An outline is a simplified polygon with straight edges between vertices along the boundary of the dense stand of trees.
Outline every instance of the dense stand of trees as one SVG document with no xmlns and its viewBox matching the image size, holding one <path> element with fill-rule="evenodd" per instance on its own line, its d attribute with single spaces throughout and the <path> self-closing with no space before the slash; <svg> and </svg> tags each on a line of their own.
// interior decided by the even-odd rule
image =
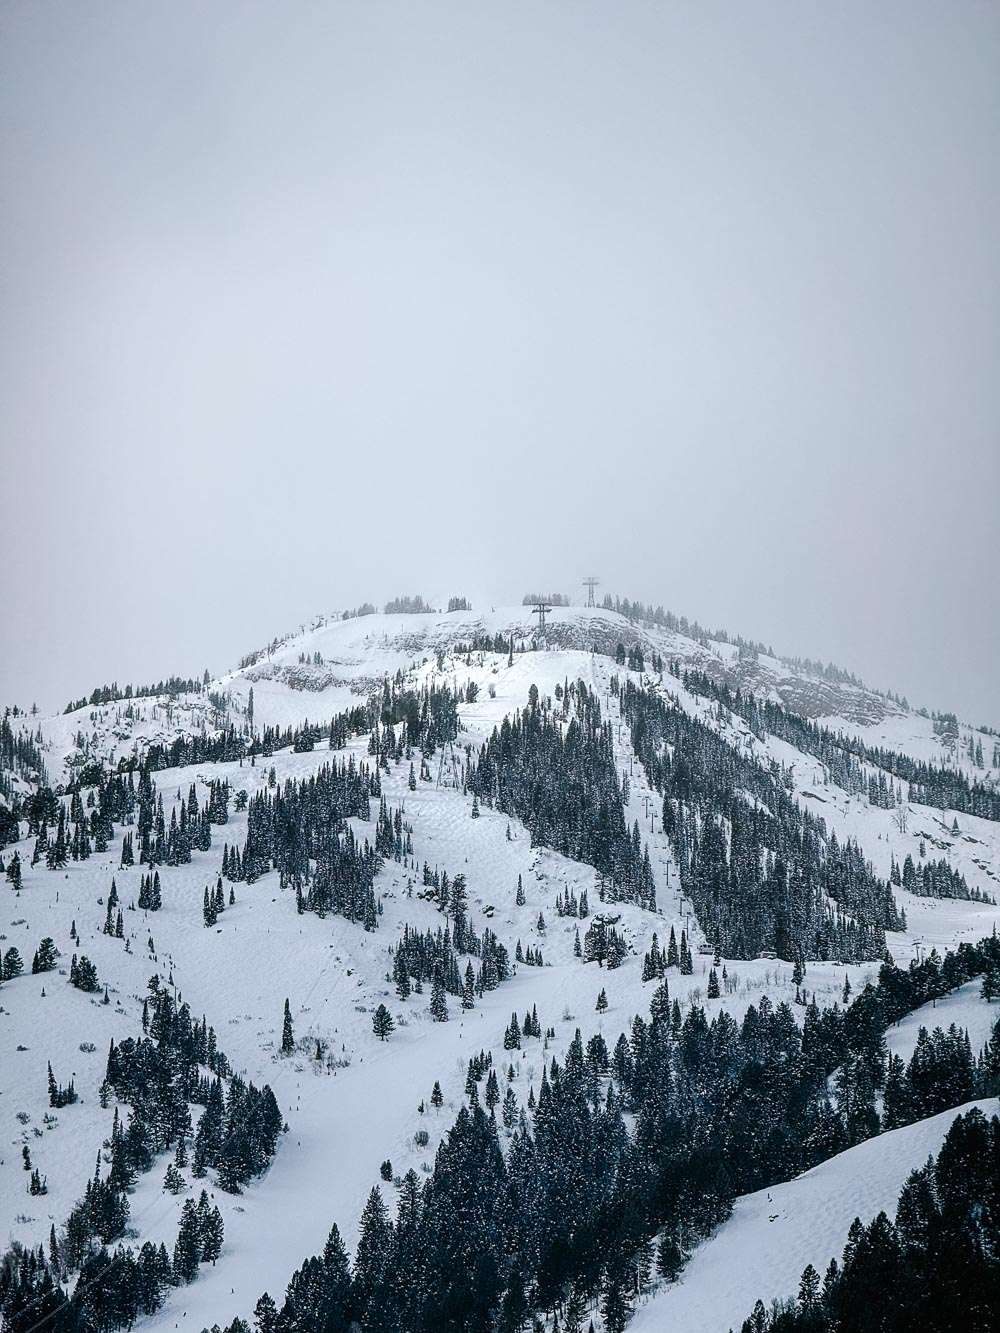
<svg viewBox="0 0 1000 1333">
<path fill-rule="evenodd" d="M 149 1169 L 156 1154 L 170 1149 L 191 1134 L 190 1103 L 206 1107 L 194 1136 L 194 1174 L 202 1176 L 207 1165 L 217 1169 L 220 1187 L 238 1194 L 241 1184 L 263 1171 L 274 1152 L 282 1121 L 271 1088 L 258 1089 L 234 1075 L 210 1025 L 192 1018 L 187 1004 L 178 1005 L 156 976 L 150 981 L 150 998 L 144 1003 L 143 1026 L 149 1035 L 110 1046 L 102 1096 L 106 1100 L 109 1092 L 132 1107 L 129 1127 L 113 1137 L 111 1179 L 124 1188 L 137 1172 Z M 205 1067 L 215 1076 L 204 1075 Z"/>
<path fill-rule="evenodd" d="M 369 819 L 371 795 L 378 789 L 377 773 L 364 763 L 358 766 L 352 758 L 325 764 L 314 775 L 298 781 L 289 779 L 283 788 L 263 788 L 249 803 L 246 841 L 241 855 L 235 851 L 224 858 L 223 872 L 229 879 L 253 881 L 273 868 L 279 870 L 282 887 L 294 886 L 300 911 L 330 912 L 364 924 L 366 929 L 374 930 L 378 920 L 373 884 L 382 856 L 395 852 L 397 838 L 409 837 L 400 820 L 399 829 L 382 802 L 375 843 L 359 845 L 347 820 L 351 817 Z"/>
<path fill-rule="evenodd" d="M 434 608 L 419 595 L 407 596 L 403 595 L 389 600 L 384 606 L 384 614 L 421 614 L 433 612 Z"/>
<path fill-rule="evenodd" d="M 19 775 L 29 782 L 43 784 L 47 781 L 46 770 L 41 750 L 42 738 L 40 727 L 34 734 L 22 726 L 15 732 L 11 724 L 12 714 L 8 708 L 0 720 L 0 797 L 4 797 L 10 804 L 10 810 L 16 810 L 16 794 L 9 780 L 8 774 Z M 4 845 L 3 807 L 0 807 L 0 846 Z"/>
<path fill-rule="evenodd" d="M 690 897 L 701 928 L 718 951 L 730 957 L 748 958 L 769 950 L 783 958 L 834 958 L 852 961 L 879 959 L 885 951 L 884 931 L 903 927 L 889 883 L 877 877 L 855 842 L 840 843 L 819 818 L 797 808 L 776 765 L 767 768 L 723 739 L 714 729 L 649 691 L 615 681 L 623 716 L 630 725 L 633 745 L 652 787 L 663 796 L 662 818 L 679 866 L 682 890 Z"/>
<path fill-rule="evenodd" d="M 407 924 L 393 953 L 392 976 L 399 998 L 406 999 L 414 989 L 419 993 L 426 986 L 439 982 L 445 991 L 462 999 L 465 1007 L 472 1007 L 473 997 L 494 989 L 509 977 L 511 972 L 508 952 L 489 928 L 485 929 L 481 938 L 464 918 L 452 934 L 450 926 L 421 932 Z M 480 959 L 479 969 L 474 971 L 470 961 L 462 969 L 461 955 L 471 955 Z"/>
<path fill-rule="evenodd" d="M 153 867 L 159 864 L 174 865 L 190 863 L 192 850 L 207 850 L 211 845 L 211 824 L 225 823 L 228 818 L 229 786 L 224 782 L 210 782 L 208 801 L 200 803 L 194 782 L 167 821 L 163 802 L 148 771 L 141 771 L 137 785 L 134 772 L 104 775 L 99 768 L 89 774 L 95 785 L 83 786 L 78 778 L 70 785 L 66 797 L 60 797 L 47 786 L 41 786 L 22 804 L 28 831 L 36 837 L 31 864 L 44 860 L 50 869 L 61 869 L 69 859 L 86 860 L 94 851 L 105 852 L 115 832 L 115 823 L 135 825 L 135 830 L 124 833 L 120 865 L 134 865 L 138 838 L 139 863 Z"/>
<path fill-rule="evenodd" d="M 100 1228 L 118 1231 L 114 1209 L 107 1211 L 108 1190 L 99 1182 L 91 1182 L 77 1210 L 88 1209 L 88 1226 L 93 1227 L 91 1239 L 80 1260 L 78 1277 L 71 1290 L 65 1285 L 66 1273 L 60 1247 L 53 1229 L 48 1256 L 43 1245 L 31 1250 L 15 1243 L 0 1261 L 0 1309 L 5 1333 L 109 1333 L 132 1326 L 139 1317 L 152 1315 L 160 1308 L 169 1287 L 194 1281 L 201 1262 L 215 1263 L 221 1252 L 224 1236 L 223 1220 L 219 1209 L 210 1205 L 206 1190 L 202 1190 L 197 1206 L 191 1198 L 185 1202 L 172 1257 L 164 1243 L 145 1242 L 137 1251 L 119 1245 L 112 1253 L 99 1240 Z"/>
<path fill-rule="evenodd" d="M 913 860 L 911 855 L 907 853 L 901 869 L 893 859 L 890 877 L 891 882 L 918 896 L 979 901 L 990 903 L 995 901 L 975 886 L 970 888 L 964 876 L 952 867 L 945 858 L 923 862 L 918 866 Z"/>
<path fill-rule="evenodd" d="M 894 1222 L 882 1211 L 867 1227 L 855 1218 L 839 1263 L 832 1258 L 823 1278 L 810 1264 L 802 1274 L 797 1298 L 780 1302 L 769 1312 L 761 1300 L 742 1325 L 742 1333 L 907 1333 L 992 1333 L 1000 1324 L 1000 1120 L 974 1108 L 953 1121 L 938 1155 L 910 1175 L 900 1194 Z"/>
<path fill-rule="evenodd" d="M 474 653 L 496 653 L 510 656 L 514 651 L 527 651 L 526 645 L 522 642 L 517 648 L 512 634 L 506 638 L 500 630 L 495 634 L 477 631 L 469 641 L 456 642 L 451 650 L 454 657 L 468 657 Z"/>
<path fill-rule="evenodd" d="M 603 878 L 605 899 L 632 901 L 651 908 L 655 906 L 655 884 L 647 849 L 642 845 L 637 824 L 630 833 L 625 823 L 621 789 L 618 781 L 610 725 L 602 722 L 599 701 L 582 680 L 561 689 L 561 708 L 554 712 L 531 687 L 528 707 L 501 724 L 483 746 L 468 775 L 468 786 L 476 797 L 506 814 L 516 816 L 528 827 L 533 845 L 542 844 L 595 867 Z"/>
<path fill-rule="evenodd" d="M 501 1094 L 489 1060 L 470 1062 L 469 1098 L 438 1150 L 432 1174 L 423 1183 L 413 1170 L 401 1181 L 394 1219 L 376 1187 L 364 1208 L 353 1269 L 335 1226 L 323 1255 L 308 1259 L 292 1278 L 281 1305 L 265 1294 L 257 1305 L 257 1328 L 268 1333 L 345 1333 L 354 1327 L 372 1333 L 515 1333 L 534 1311 L 557 1311 L 563 1333 L 583 1333 L 589 1302 L 598 1301 L 608 1333 L 619 1333 L 655 1262 L 663 1276 L 676 1277 L 691 1247 L 726 1216 L 736 1195 L 787 1179 L 881 1129 L 875 1097 L 886 1076 L 884 1028 L 908 1009 L 999 962 L 1000 941 L 991 938 L 905 970 L 888 965 L 848 1008 L 809 1006 L 800 1030 L 788 1006 L 762 999 L 739 1024 L 725 1011 L 710 1021 L 697 1005 L 683 1015 L 663 984 L 654 993 L 649 1022 L 638 1017 L 610 1051 L 601 1037 L 571 1042 L 565 1062 L 544 1064 L 539 1087 L 517 1111 Z M 1000 1087 L 999 1030 L 972 1071 L 972 1094 Z M 970 1088 L 943 1059 L 935 1079 L 920 1075 L 939 1100 L 964 1099 Z M 490 1073 L 483 1110 L 475 1084 Z M 964 1067 L 965 1056 L 951 1035 L 952 1059 Z M 495 1114 L 501 1099 L 506 1151 Z M 836 1099 L 830 1095 L 829 1078 L 838 1070 Z M 238 1320 L 228 1333 L 243 1333 Z"/>
<path fill-rule="evenodd" d="M 117 682 L 95 688 L 89 696 L 68 703 L 63 712 L 69 713 L 88 706 L 94 707 L 118 701 L 152 697 L 163 695 L 175 697 L 185 693 L 201 693 L 210 682 L 207 669 L 201 678 L 183 678 L 173 675 L 154 684 L 120 687 Z"/>
<path fill-rule="evenodd" d="M 454 741 L 458 731 L 458 696 L 447 687 L 427 686 L 418 691 L 400 688 L 399 684 L 385 681 L 381 693 L 373 695 L 369 705 L 369 720 L 365 730 L 374 732 L 370 752 L 379 754 L 382 762 L 398 754 L 405 754 L 412 749 L 419 749 L 425 758 L 431 756 L 439 745 Z"/>
</svg>

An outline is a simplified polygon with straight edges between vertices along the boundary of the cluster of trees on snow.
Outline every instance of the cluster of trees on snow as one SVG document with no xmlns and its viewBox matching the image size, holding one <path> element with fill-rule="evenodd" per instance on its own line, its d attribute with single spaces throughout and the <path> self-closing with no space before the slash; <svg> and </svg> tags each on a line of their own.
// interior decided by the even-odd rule
<svg viewBox="0 0 1000 1333">
<path fill-rule="evenodd" d="M 47 786 L 39 786 L 23 804 L 21 812 L 27 817 L 28 833 L 37 835 L 32 857 L 33 866 L 43 859 L 50 869 L 63 868 L 69 859 L 86 860 L 93 851 L 104 852 L 114 832 L 113 819 L 117 804 L 108 792 L 102 789 L 100 802 L 93 790 L 87 793 L 86 808 L 79 789 L 72 789 L 68 804 Z M 50 837 L 50 825 L 56 826 Z M 19 836 L 19 828 L 14 831 L 15 837 Z"/>
<path fill-rule="evenodd" d="M 367 730 L 373 732 L 368 749 L 371 754 L 379 756 L 380 763 L 387 764 L 390 758 L 403 757 L 409 758 L 411 749 L 419 749 L 426 758 L 432 755 L 438 746 L 454 740 L 458 731 L 458 703 L 462 701 L 447 687 L 425 686 L 418 690 L 400 688 L 398 684 L 386 680 L 380 693 L 373 695 L 370 703 Z"/>
<path fill-rule="evenodd" d="M 510 658 L 514 651 L 527 651 L 527 646 L 523 642 L 515 649 L 513 634 L 506 638 L 498 630 L 495 635 L 481 632 L 475 633 L 470 641 L 455 642 L 452 652 L 455 657 L 469 657 L 474 653 L 493 653 L 506 655 Z"/>
<path fill-rule="evenodd" d="M 32 1250 L 15 1243 L 0 1260 L 0 1312 L 4 1333 L 23 1333 L 42 1328 L 58 1333 L 111 1333 L 157 1311 L 169 1286 L 193 1281 L 202 1262 L 216 1263 L 223 1244 L 223 1220 L 203 1189 L 198 1203 L 186 1200 L 172 1257 L 164 1246 L 146 1242 L 137 1252 L 120 1245 L 111 1253 L 107 1247 L 125 1236 L 130 1216 L 129 1193 L 138 1175 L 150 1170 L 160 1154 L 174 1150 L 166 1185 L 175 1190 L 187 1188 L 179 1169 L 189 1164 L 194 1178 L 204 1178 L 214 1168 L 218 1187 L 232 1193 L 265 1170 L 275 1151 L 284 1120 L 269 1085 L 260 1090 L 234 1074 L 206 1019 L 197 1020 L 154 975 L 143 1008 L 143 1037 L 111 1044 L 99 1098 L 106 1107 L 112 1096 L 129 1107 L 128 1124 L 123 1124 L 116 1104 L 108 1147 L 110 1165 L 104 1177 L 100 1152 L 96 1170 L 59 1233 L 52 1226 L 48 1246 Z M 49 1095 L 52 1106 L 70 1106 L 76 1099 L 72 1083 L 62 1089 L 49 1067 Z M 193 1134 L 190 1105 L 205 1107 Z"/>
<path fill-rule="evenodd" d="M 688 690 L 715 699 L 724 707 L 742 717 L 759 737 L 766 731 L 806 753 L 812 754 L 827 766 L 833 781 L 849 792 L 868 792 L 876 803 L 890 809 L 897 799 L 884 777 L 886 773 L 908 784 L 907 798 L 916 803 L 948 809 L 1000 821 L 1000 792 L 985 783 L 969 779 L 959 771 L 912 758 L 903 753 L 879 746 L 872 746 L 843 732 L 834 733 L 774 702 L 756 698 L 752 693 L 732 690 L 699 672 L 689 671 L 680 676 Z M 874 766 L 880 772 L 866 776 L 858 761 Z"/>
<path fill-rule="evenodd" d="M 994 902 L 991 896 L 983 893 L 976 885 L 970 889 L 964 876 L 952 867 L 945 858 L 916 864 L 909 853 L 904 858 L 902 870 L 893 858 L 890 876 L 891 882 L 918 896 L 969 900 L 990 903 Z"/>
<path fill-rule="evenodd" d="M 908 1063 L 898 1056 L 889 1056 L 883 1087 L 882 1129 L 893 1129 L 972 1099 L 978 1090 L 985 1092 L 994 1086 L 1000 1066 L 1000 1030 L 996 1030 L 978 1060 L 973 1054 L 967 1033 L 952 1023 L 947 1030 L 938 1027 L 929 1032 L 925 1026 L 920 1028 L 914 1052 Z"/>
<path fill-rule="evenodd" d="M 742 1333 L 869 1333 L 908 1333 L 917 1328 L 933 1333 L 986 1333 L 1000 1325 L 1000 1204 L 997 1163 L 1000 1158 L 1000 1120 L 974 1108 L 953 1121 L 938 1155 L 909 1176 L 900 1194 L 894 1222 L 883 1211 L 865 1227 L 857 1217 L 849 1231 L 840 1262 L 832 1258 L 822 1278 L 811 1264 L 802 1272 L 797 1298 L 784 1300 L 769 1311 L 760 1300 L 742 1326 Z"/>
<path fill-rule="evenodd" d="M 108 1193 L 100 1181 L 91 1181 L 73 1216 L 88 1228 L 88 1240 L 79 1253 L 77 1282 L 69 1289 L 68 1242 L 60 1243 L 52 1229 L 48 1256 L 44 1246 L 29 1250 L 16 1242 L 0 1261 L 0 1305 L 5 1333 L 112 1333 L 119 1328 L 131 1328 L 138 1318 L 154 1314 L 162 1304 L 166 1290 L 195 1280 L 201 1262 L 215 1263 L 221 1253 L 225 1228 L 219 1208 L 211 1205 L 204 1189 L 196 1206 L 190 1198 L 184 1205 L 172 1257 L 164 1243 L 145 1242 L 137 1252 L 120 1245 L 112 1252 L 96 1241 L 101 1229 L 118 1231 L 123 1222 L 112 1212 L 106 1217 Z"/>
<path fill-rule="evenodd" d="M 16 797 L 17 804 L 0 804 L 0 849 L 20 839 L 20 822 L 19 818 L 20 798 Z M 4 775 L 0 773 L 0 796 L 7 796 L 2 787 Z"/>
<path fill-rule="evenodd" d="M 403 688 L 400 681 L 388 682 L 364 704 L 339 713 L 326 723 L 305 721 L 298 726 L 282 728 L 267 726 L 257 731 L 240 730 L 232 724 L 211 735 L 194 734 L 177 736 L 170 744 L 151 744 L 141 758 L 134 756 L 121 760 L 119 769 L 143 768 L 146 772 L 195 764 L 249 760 L 253 764 L 259 756 L 266 758 L 283 749 L 309 753 L 326 738 L 330 749 L 341 749 L 351 737 L 369 732 L 379 724 L 385 728 L 405 721 L 401 745 L 420 748 L 429 756 L 438 744 L 453 739 L 457 733 L 457 700 L 447 687 L 425 686 L 418 690 Z"/>
<path fill-rule="evenodd" d="M 616 597 L 606 594 L 601 603 L 603 609 L 615 612 L 634 622 L 652 624 L 684 635 L 702 643 L 710 639 L 721 642 L 734 644 L 750 652 L 775 656 L 774 650 L 763 643 L 748 640 L 739 635 L 732 635 L 723 629 L 709 630 L 701 626 L 697 620 L 690 620 L 686 617 L 676 615 L 660 606 L 646 605 L 640 601 Z"/>
<path fill-rule="evenodd" d="M 216 1169 L 220 1186 L 232 1192 L 265 1169 L 275 1150 L 282 1119 L 270 1087 L 259 1090 L 233 1074 L 225 1054 L 218 1048 L 214 1030 L 203 1020 L 193 1019 L 187 1004 L 177 1005 L 168 989 L 154 975 L 143 1011 L 144 1037 L 111 1044 L 101 1096 L 105 1103 L 111 1093 L 132 1108 L 128 1128 L 112 1135 L 110 1179 L 123 1191 L 138 1172 L 149 1170 L 157 1153 L 170 1150 L 191 1137 L 190 1103 L 206 1107 L 194 1136 L 193 1174 L 203 1176 L 208 1165 Z"/>
<path fill-rule="evenodd" d="M 873 1094 L 866 1115 L 858 1114 L 870 1070 L 885 1069 L 885 1027 L 908 1004 L 997 964 L 1000 941 L 989 939 L 907 971 L 890 966 L 848 1008 L 810 1006 L 800 1030 L 786 1004 L 775 1006 L 765 997 L 738 1023 L 725 1011 L 710 1022 L 698 1005 L 683 1015 L 662 984 L 656 988 L 648 1021 L 638 1017 L 610 1051 L 601 1038 L 572 1041 L 564 1064 L 545 1062 L 539 1086 L 514 1113 L 488 1060 L 471 1062 L 469 1099 L 440 1145 L 432 1173 L 424 1183 L 412 1170 L 400 1181 L 394 1219 L 376 1187 L 364 1208 L 353 1267 L 335 1226 L 323 1254 L 308 1259 L 294 1275 L 280 1306 L 266 1293 L 255 1308 L 258 1333 L 321 1328 L 330 1333 L 359 1328 L 366 1333 L 516 1333 L 534 1312 L 556 1313 L 562 1333 L 584 1333 L 589 1309 L 597 1302 L 608 1333 L 620 1333 L 655 1267 L 669 1280 L 677 1277 L 692 1246 L 728 1215 L 734 1196 L 788 1179 L 881 1128 Z M 1000 1031 L 976 1066 L 975 1091 L 1000 1087 Z M 940 1097 L 963 1097 L 967 1091 L 942 1067 Z M 486 1104 L 484 1109 L 475 1085 L 487 1072 Z M 837 1077 L 837 1098 L 830 1096 L 829 1075 L 847 1069 Z M 247 1325 L 235 1320 L 227 1333 L 243 1333 Z M 496 1111 L 507 1130 L 505 1151 Z"/>
<path fill-rule="evenodd" d="M 434 608 L 419 595 L 408 596 L 404 595 L 391 599 L 384 604 L 384 614 L 420 614 L 433 612 Z"/>
<path fill-rule="evenodd" d="M 360 846 L 348 822 L 349 818 L 369 819 L 371 796 L 378 788 L 377 774 L 365 764 L 355 765 L 353 757 L 342 762 L 332 761 L 307 778 L 287 781 L 283 788 L 263 788 L 249 802 L 246 840 L 242 852 L 225 850 L 223 873 L 232 880 L 253 881 L 273 868 L 279 870 L 282 887 L 295 887 L 299 911 L 330 912 L 364 924 L 371 931 L 377 926 L 377 906 L 373 890 L 374 878 L 383 855 L 396 849 L 397 825 L 382 801 L 374 848 L 367 840 Z M 398 837 L 409 839 L 400 822 Z"/>
<path fill-rule="evenodd" d="M 785 959 L 834 958 L 848 961 L 875 960 L 885 952 L 884 931 L 904 927 L 889 882 L 878 878 L 855 842 L 840 843 L 811 812 L 800 810 L 789 795 L 783 775 L 776 766 L 765 767 L 721 737 L 714 729 L 648 690 L 615 680 L 623 716 L 630 725 L 632 742 L 652 787 L 663 796 L 662 818 L 679 866 L 682 891 L 690 897 L 701 928 L 716 950 L 729 957 L 748 958 L 769 950 Z"/>
<path fill-rule="evenodd" d="M 13 715 L 8 707 L 0 721 L 0 794 L 14 806 L 16 795 L 6 775 L 11 773 L 22 776 L 28 782 L 41 783 L 46 782 L 46 771 L 41 749 L 42 737 L 40 727 L 34 734 L 22 727 L 15 733 L 10 720 Z M 4 845 L 3 836 L 3 823 L 0 821 L 0 846 Z"/>
<path fill-rule="evenodd" d="M 343 620 L 371 615 L 376 613 L 376 607 L 372 602 L 364 601 L 357 608 L 346 610 L 342 613 L 341 618 Z"/>
<path fill-rule="evenodd" d="M 529 592 L 522 597 L 522 606 L 534 606 L 544 604 L 556 607 L 568 607 L 570 603 L 569 595 L 562 593 L 544 593 Z"/>
<path fill-rule="evenodd" d="M 107 775 L 95 771 L 96 785 L 86 788 L 76 781 L 62 798 L 48 787 L 39 787 L 23 805 L 29 834 L 36 835 L 31 864 L 44 860 L 49 869 L 61 869 L 71 860 L 87 860 L 93 852 L 105 852 L 115 833 L 115 822 L 135 826 L 135 830 L 124 833 L 120 865 L 134 865 L 137 839 L 140 863 L 153 867 L 159 864 L 174 865 L 190 863 L 192 850 L 207 850 L 211 845 L 211 825 L 228 820 L 229 789 L 227 782 L 211 783 L 207 802 L 201 804 L 193 782 L 185 800 L 178 791 L 179 805 L 172 808 L 168 825 L 163 802 L 147 770 L 140 772 L 137 786 L 134 773 Z"/>
<path fill-rule="evenodd" d="M 137 798 L 136 834 L 139 841 L 139 863 L 154 867 L 160 864 L 172 866 L 190 863 L 193 850 L 207 851 L 211 846 L 213 824 L 221 825 L 228 821 L 229 786 L 225 780 L 211 783 L 208 801 L 203 806 L 199 803 L 195 783 L 191 783 L 187 798 L 181 798 L 178 806 L 172 805 L 169 826 L 165 818 L 162 795 L 158 795 L 147 770 L 140 774 Z"/>
<path fill-rule="evenodd" d="M 601 875 L 605 900 L 628 900 L 653 909 L 655 905 L 655 884 L 647 849 L 642 846 L 637 823 L 630 833 L 625 823 L 622 796 L 615 764 L 610 724 L 602 722 L 599 700 L 582 680 L 559 689 L 562 707 L 555 712 L 532 685 L 527 707 L 495 729 L 470 768 L 466 784 L 479 800 L 525 823 L 534 845 L 541 844 L 595 867 Z"/>
<path fill-rule="evenodd" d="M 17 947 L 10 944 L 5 950 L 0 950 L 0 983 L 13 980 L 21 976 L 24 971 L 24 961 Z M 54 970 L 59 953 L 51 937 L 43 937 L 33 956 L 31 972 L 33 974 Z M 8 871 L 15 866 L 14 858 L 11 858 Z M 4 869 L 0 857 L 0 873 Z"/>
<path fill-rule="evenodd" d="M 210 677 L 207 668 L 200 679 L 171 676 L 154 684 L 133 686 L 129 684 L 121 688 L 117 682 L 95 688 L 89 697 L 85 697 L 67 704 L 64 713 L 69 713 L 88 706 L 93 707 L 118 701 L 167 695 L 173 697 L 186 693 L 199 693 L 208 685 Z"/>
<path fill-rule="evenodd" d="M 645 668 L 645 659 L 642 647 L 638 644 L 633 644 L 627 650 L 624 643 L 618 642 L 614 654 L 616 663 L 621 666 L 626 666 L 629 671 L 643 672 Z M 661 660 L 658 655 L 654 654 L 652 660 L 652 665 L 655 672 L 661 669 Z"/>
<path fill-rule="evenodd" d="M 463 1008 L 473 1008 L 476 997 L 495 989 L 511 975 L 509 955 L 505 947 L 488 927 L 480 937 L 463 915 L 456 921 L 454 934 L 450 924 L 438 929 L 421 932 L 407 923 L 393 952 L 392 975 L 398 997 L 405 1000 L 413 992 L 421 994 L 425 985 L 440 986 L 443 991 L 461 998 Z M 461 961 L 463 954 L 480 959 L 478 970 L 474 970 L 470 960 L 462 970 Z"/>
<path fill-rule="evenodd" d="M 440 912 L 449 918 L 450 925 L 446 929 L 456 952 L 482 957 L 484 964 L 495 963 L 497 974 L 484 989 L 491 989 L 508 975 L 507 951 L 497 940 L 493 932 L 487 928 L 480 940 L 470 920 L 468 910 L 468 891 L 465 874 L 457 873 L 451 878 L 446 870 L 432 869 L 425 861 L 422 872 L 423 890 L 418 896 L 435 904 Z"/>
</svg>

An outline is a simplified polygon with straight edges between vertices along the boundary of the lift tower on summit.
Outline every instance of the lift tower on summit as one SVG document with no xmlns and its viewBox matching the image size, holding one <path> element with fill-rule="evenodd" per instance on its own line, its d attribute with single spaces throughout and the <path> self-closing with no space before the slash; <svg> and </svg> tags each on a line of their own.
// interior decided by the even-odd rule
<svg viewBox="0 0 1000 1333">
<path fill-rule="evenodd" d="M 600 581 L 598 578 L 592 576 L 582 580 L 583 584 L 588 590 L 587 602 L 586 604 L 588 608 L 594 608 L 596 604 L 595 602 L 594 589 L 598 586 Z"/>
<path fill-rule="evenodd" d="M 543 601 L 536 604 L 532 612 L 533 615 L 537 615 L 539 619 L 539 647 L 543 648 L 547 648 L 546 625 L 546 616 L 552 610 L 552 606 Z"/>
</svg>

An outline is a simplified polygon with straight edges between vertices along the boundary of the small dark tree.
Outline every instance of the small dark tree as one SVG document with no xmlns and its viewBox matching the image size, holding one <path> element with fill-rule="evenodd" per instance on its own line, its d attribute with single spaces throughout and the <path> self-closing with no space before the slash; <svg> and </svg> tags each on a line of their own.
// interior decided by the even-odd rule
<svg viewBox="0 0 1000 1333">
<path fill-rule="evenodd" d="M 432 982 L 432 989 L 429 1010 L 435 1022 L 448 1022 L 448 1011 L 444 984 L 441 976 L 440 967 L 436 965 Z"/>
<path fill-rule="evenodd" d="M 86 955 L 81 955 L 78 961 L 75 954 L 71 963 L 70 976 L 70 983 L 82 991 L 90 993 L 95 993 L 101 989 L 97 974 L 96 967 Z"/>
<path fill-rule="evenodd" d="M 384 1003 L 380 1003 L 373 1016 L 373 1030 L 375 1034 L 381 1041 L 385 1041 L 394 1028 L 393 1018 Z"/>
<path fill-rule="evenodd" d="M 23 963 L 17 947 L 11 947 L 3 957 L 0 967 L 0 980 L 11 980 L 21 975 L 23 971 Z"/>
<path fill-rule="evenodd" d="M 284 1013 L 281 1046 L 281 1052 L 286 1055 L 291 1054 L 294 1050 L 295 1046 L 290 1007 L 288 997 L 284 1002 Z"/>
</svg>

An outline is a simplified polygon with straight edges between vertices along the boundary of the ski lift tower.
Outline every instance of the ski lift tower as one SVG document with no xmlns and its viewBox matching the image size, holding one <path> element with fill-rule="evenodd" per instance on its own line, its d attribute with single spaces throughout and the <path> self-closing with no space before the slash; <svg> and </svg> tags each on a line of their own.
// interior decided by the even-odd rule
<svg viewBox="0 0 1000 1333">
<path fill-rule="evenodd" d="M 539 616 L 539 645 L 542 649 L 547 648 L 546 627 L 546 617 L 553 607 L 543 601 L 536 604 L 531 614 Z"/>
<path fill-rule="evenodd" d="M 594 592 L 595 587 L 599 585 L 600 580 L 592 576 L 582 580 L 583 584 L 588 590 L 587 602 L 586 604 L 588 608 L 593 608 L 596 606 Z"/>
</svg>

